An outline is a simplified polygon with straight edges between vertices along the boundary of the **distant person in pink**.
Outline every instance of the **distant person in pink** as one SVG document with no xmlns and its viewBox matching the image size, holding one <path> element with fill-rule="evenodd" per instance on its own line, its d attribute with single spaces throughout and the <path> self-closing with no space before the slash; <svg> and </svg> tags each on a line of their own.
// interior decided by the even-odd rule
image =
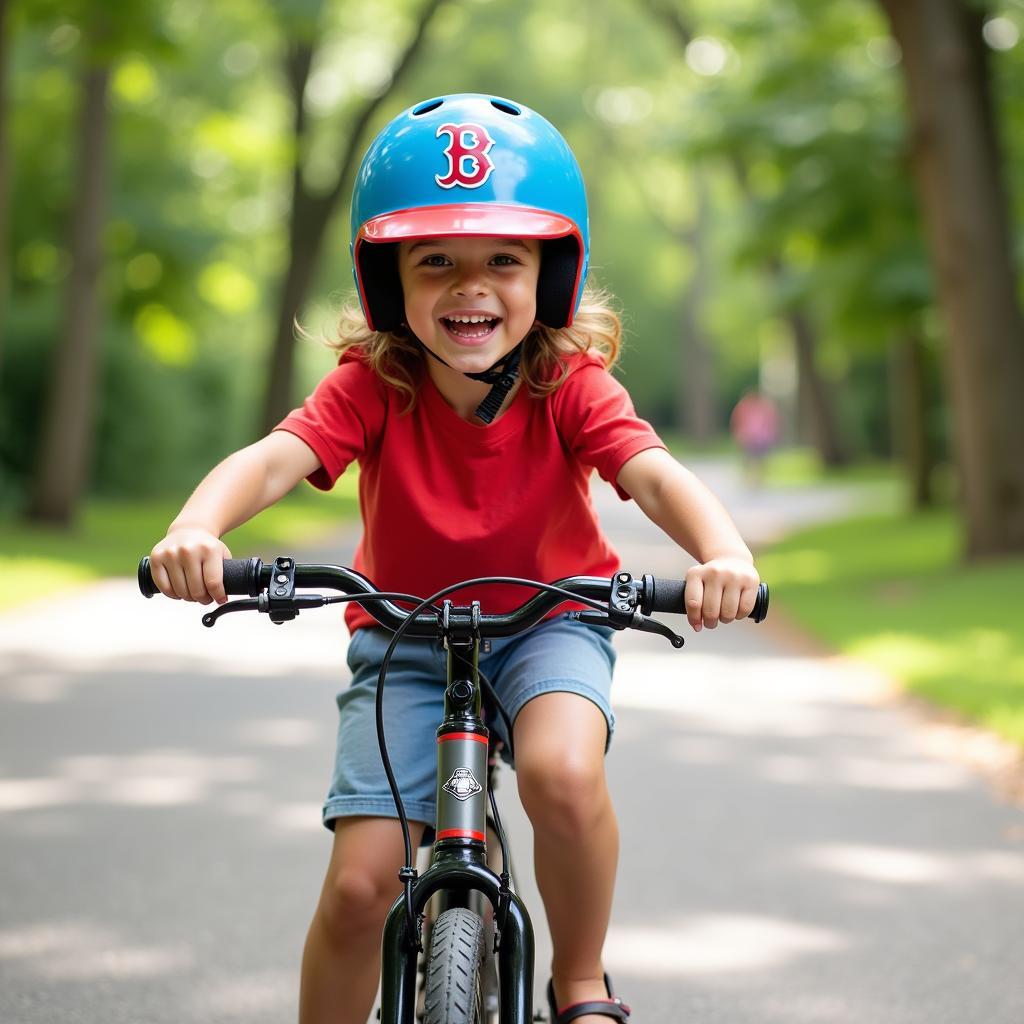
<svg viewBox="0 0 1024 1024">
<path fill-rule="evenodd" d="M 756 391 L 747 391 L 733 410 L 730 421 L 731 433 L 742 453 L 746 477 L 751 486 L 760 486 L 762 477 L 764 456 L 777 444 L 779 432 L 779 417 L 776 405 L 770 398 Z"/>
</svg>

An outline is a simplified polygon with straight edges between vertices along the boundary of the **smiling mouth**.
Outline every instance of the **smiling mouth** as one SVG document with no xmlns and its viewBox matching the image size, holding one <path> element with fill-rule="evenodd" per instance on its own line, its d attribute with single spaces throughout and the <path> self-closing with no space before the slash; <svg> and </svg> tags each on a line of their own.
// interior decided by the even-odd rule
<svg viewBox="0 0 1024 1024">
<path fill-rule="evenodd" d="M 474 322 L 468 322 L 442 317 L 441 322 L 447 331 L 457 338 L 465 340 L 476 341 L 486 338 L 493 332 L 501 321 L 501 318 L 488 318 Z"/>
</svg>

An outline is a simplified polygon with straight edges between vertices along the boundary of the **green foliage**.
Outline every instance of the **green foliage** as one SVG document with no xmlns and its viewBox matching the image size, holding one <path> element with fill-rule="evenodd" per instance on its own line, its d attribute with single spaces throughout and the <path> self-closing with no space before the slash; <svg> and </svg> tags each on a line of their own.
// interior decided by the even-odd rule
<svg viewBox="0 0 1024 1024">
<path fill-rule="evenodd" d="M 433 23 L 423 54 L 402 87 L 383 104 L 362 143 L 405 104 L 454 90 L 513 96 L 546 114 L 568 137 L 584 166 L 591 202 L 594 277 L 618 295 L 626 324 L 623 374 L 641 413 L 663 425 L 672 419 L 679 374 L 681 299 L 693 281 L 697 170 L 708 184 L 707 283 L 700 318 L 714 348 L 717 397 L 724 409 L 769 369 L 791 364 L 785 311 L 798 304 L 819 330 L 823 366 L 840 394 L 840 418 L 857 451 L 883 454 L 890 448 L 888 346 L 909 331 L 923 331 L 937 364 L 941 344 L 920 226 L 911 194 L 901 86 L 886 23 L 872 0 L 729 1 L 595 0 L 585 11 L 569 0 L 504 4 L 489 0 L 449 0 Z M 112 60 L 110 183 L 102 279 L 105 365 L 99 415 L 95 486 L 102 493 L 154 493 L 195 480 L 216 457 L 250 439 L 263 392 L 267 353 L 288 246 L 288 200 L 295 156 L 314 190 L 332 182 L 358 107 L 387 87 L 395 57 L 411 32 L 424 0 L 301 0 L 102 4 L 97 0 L 25 0 L 12 18 L 9 119 L 12 162 L 9 307 L 3 313 L 4 357 L 0 377 L 0 504 L 24 488 L 34 455 L 51 338 L 58 329 L 68 266 L 67 215 L 75 180 L 74 131 L 79 69 L 86 58 Z M 347 209 L 341 204 L 302 322 L 314 334 L 332 332 L 337 304 L 351 293 Z M 990 51 L 1011 186 L 1024 156 L 1024 44 Z M 309 131 L 297 155 L 283 66 L 290 40 L 311 38 L 317 45 L 304 102 Z M 328 356 L 304 348 L 299 379 L 305 389 L 331 364 Z M 689 47 L 672 28 L 665 11 L 687 20 Z M 1014 6 L 996 13 L 1020 30 L 1024 15 Z"/>
</svg>

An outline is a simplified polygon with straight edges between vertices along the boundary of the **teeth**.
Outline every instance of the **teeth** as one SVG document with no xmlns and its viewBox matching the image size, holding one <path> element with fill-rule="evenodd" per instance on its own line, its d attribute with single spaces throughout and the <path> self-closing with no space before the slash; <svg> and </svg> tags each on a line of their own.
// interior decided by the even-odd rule
<svg viewBox="0 0 1024 1024">
<path fill-rule="evenodd" d="M 446 318 L 453 322 L 464 323 L 479 323 L 488 322 L 496 318 L 477 315 L 471 316 L 451 316 Z"/>
</svg>

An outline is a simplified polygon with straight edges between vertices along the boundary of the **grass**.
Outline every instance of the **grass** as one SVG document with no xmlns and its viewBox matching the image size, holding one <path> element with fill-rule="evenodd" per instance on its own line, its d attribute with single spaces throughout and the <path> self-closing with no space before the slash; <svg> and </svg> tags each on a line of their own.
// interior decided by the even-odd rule
<svg viewBox="0 0 1024 1024">
<path fill-rule="evenodd" d="M 952 511 L 940 510 L 918 515 L 890 515 L 856 519 L 800 531 L 758 557 L 759 571 L 773 586 L 773 601 L 830 646 L 873 664 L 903 683 L 908 691 L 921 696 L 1024 747 L 1024 632 L 1020 624 L 1019 602 L 1024 580 L 1024 558 L 968 566 L 961 562 L 957 525 Z"/>
<path fill-rule="evenodd" d="M 4 560 L 8 584 L 0 594 L 0 610 L 105 577 L 134 575 L 139 560 L 163 535 L 180 508 L 182 500 L 95 500 L 87 502 L 77 527 L 69 531 L 33 526 L 17 520 L 0 520 L 0 554 Z M 234 555 L 241 558 L 256 554 L 266 558 L 312 544 L 358 516 L 355 472 L 350 472 L 341 479 L 327 496 L 304 486 L 223 538 Z"/>
<path fill-rule="evenodd" d="M 905 475 L 904 468 L 895 462 L 875 459 L 861 459 L 841 467 L 831 468 L 824 466 L 816 450 L 806 447 L 792 447 L 775 450 L 766 457 L 764 467 L 764 483 L 776 487 L 797 487 L 819 482 L 846 482 L 855 483 L 897 479 L 902 480 Z"/>
</svg>

